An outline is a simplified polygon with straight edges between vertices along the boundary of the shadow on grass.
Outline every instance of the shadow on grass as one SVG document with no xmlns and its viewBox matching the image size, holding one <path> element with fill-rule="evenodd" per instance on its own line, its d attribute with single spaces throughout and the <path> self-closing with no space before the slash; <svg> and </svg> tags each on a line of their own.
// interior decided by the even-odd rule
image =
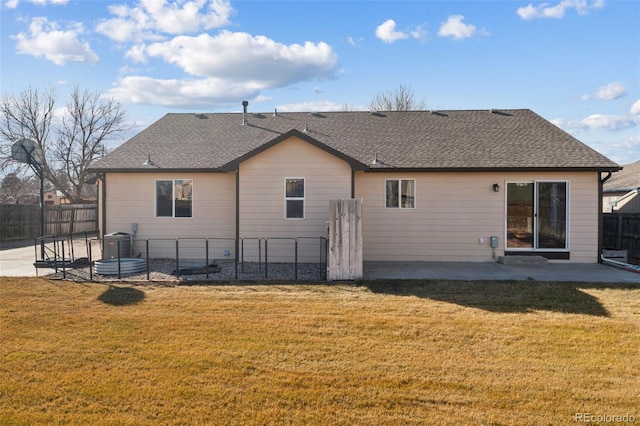
<svg viewBox="0 0 640 426">
<path fill-rule="evenodd" d="M 368 281 L 363 284 L 375 293 L 408 296 L 413 296 L 435 300 L 501 313 L 524 313 L 536 311 L 547 311 L 608 317 L 609 313 L 596 298 L 580 290 L 586 287 L 581 284 L 558 282 L 551 283 L 537 282 L 501 281 L 497 282 L 477 281 L 389 281 L 382 280 L 378 281 Z M 611 286 L 604 284 L 603 288 Z"/>
<path fill-rule="evenodd" d="M 129 287 L 122 287 L 110 286 L 107 290 L 98 297 L 98 300 L 106 304 L 117 306 L 123 306 L 136 304 L 145 299 L 145 292 Z"/>
</svg>

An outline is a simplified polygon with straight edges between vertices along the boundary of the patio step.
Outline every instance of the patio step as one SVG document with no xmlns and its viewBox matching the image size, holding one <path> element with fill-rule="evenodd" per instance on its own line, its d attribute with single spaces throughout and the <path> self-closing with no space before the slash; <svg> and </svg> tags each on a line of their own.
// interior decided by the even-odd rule
<svg viewBox="0 0 640 426">
<path fill-rule="evenodd" d="M 500 256 L 498 260 L 499 263 L 507 265 L 544 265 L 548 264 L 548 260 L 544 257 L 535 255 L 531 256 L 526 256 Z"/>
</svg>

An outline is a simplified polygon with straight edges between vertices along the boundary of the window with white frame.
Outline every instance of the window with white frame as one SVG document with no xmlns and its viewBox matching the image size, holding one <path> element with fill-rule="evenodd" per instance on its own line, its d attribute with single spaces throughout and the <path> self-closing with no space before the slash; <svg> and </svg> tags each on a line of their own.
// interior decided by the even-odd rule
<svg viewBox="0 0 640 426">
<path fill-rule="evenodd" d="M 407 208 L 415 208 L 415 179 L 387 179 L 385 182 L 385 208 L 398 208 L 402 209 Z"/>
<path fill-rule="evenodd" d="M 305 178 L 285 178 L 285 219 L 304 219 L 305 205 Z"/>
<path fill-rule="evenodd" d="M 192 217 L 193 205 L 193 180 L 189 179 L 179 179 L 177 180 L 156 180 L 155 185 L 156 213 L 156 217 L 183 217 L 188 218 Z"/>
</svg>

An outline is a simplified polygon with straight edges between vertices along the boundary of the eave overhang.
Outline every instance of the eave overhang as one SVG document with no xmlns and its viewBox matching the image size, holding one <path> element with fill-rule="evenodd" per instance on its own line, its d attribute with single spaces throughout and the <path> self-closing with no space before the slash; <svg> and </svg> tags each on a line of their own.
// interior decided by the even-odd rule
<svg viewBox="0 0 640 426">
<path fill-rule="evenodd" d="M 533 167 L 435 167 L 413 168 L 391 167 L 369 167 L 364 171 L 369 172 L 397 172 L 450 172 L 610 172 L 620 171 L 622 167 Z"/>
</svg>

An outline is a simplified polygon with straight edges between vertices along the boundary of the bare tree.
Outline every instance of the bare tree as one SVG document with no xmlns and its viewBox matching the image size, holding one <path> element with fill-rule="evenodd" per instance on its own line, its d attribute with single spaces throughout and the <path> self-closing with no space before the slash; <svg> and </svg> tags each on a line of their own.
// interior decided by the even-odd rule
<svg viewBox="0 0 640 426">
<path fill-rule="evenodd" d="M 11 160 L 11 145 L 17 140 L 26 138 L 34 141 L 41 150 L 47 155 L 49 151 L 48 142 L 52 124 L 56 99 L 56 91 L 52 88 L 41 91 L 30 87 L 17 96 L 3 96 L 0 106 L 0 136 L 2 140 L 2 158 L 0 158 L 2 171 L 7 172 L 13 172 L 16 164 Z"/>
<path fill-rule="evenodd" d="M 71 187 L 68 196 L 72 199 L 80 199 L 82 195 L 82 189 L 87 176 L 87 168 L 105 154 L 104 142 L 111 136 L 129 130 L 125 120 L 125 113 L 120 104 L 113 101 L 103 99 L 99 93 L 85 91 L 81 93 L 76 85 L 71 95 L 71 101 L 67 106 L 58 133 L 57 143 L 54 150 L 54 155 L 60 164 L 60 176 L 66 179 Z"/>
<path fill-rule="evenodd" d="M 376 94 L 369 104 L 369 109 L 372 111 L 398 111 L 421 110 L 426 108 L 426 103 L 424 99 L 420 100 L 416 100 L 413 90 L 401 84 L 398 88 L 392 91 L 380 92 Z"/>
<path fill-rule="evenodd" d="M 4 96 L 0 105 L 0 137 L 4 146 L 2 150 L 2 167 L 5 172 L 16 166 L 10 160 L 10 145 L 17 140 L 24 138 L 33 140 L 44 153 L 46 163 L 40 165 L 46 179 L 72 202 L 78 202 L 82 198 L 85 181 L 88 177 L 87 168 L 104 155 L 106 141 L 131 129 L 125 119 L 125 113 L 121 105 L 112 99 L 105 99 L 97 92 L 82 91 L 75 85 L 70 93 L 71 99 L 61 113 L 56 111 L 57 94 L 54 89 L 42 91 L 30 87 L 18 96 Z"/>
</svg>

